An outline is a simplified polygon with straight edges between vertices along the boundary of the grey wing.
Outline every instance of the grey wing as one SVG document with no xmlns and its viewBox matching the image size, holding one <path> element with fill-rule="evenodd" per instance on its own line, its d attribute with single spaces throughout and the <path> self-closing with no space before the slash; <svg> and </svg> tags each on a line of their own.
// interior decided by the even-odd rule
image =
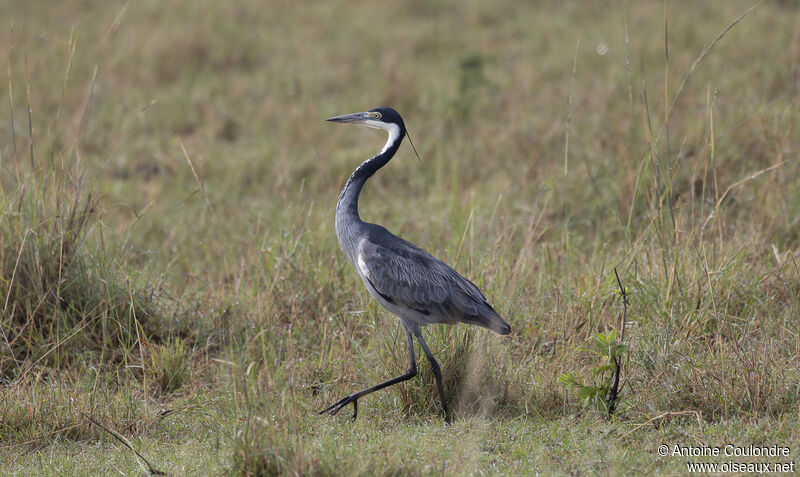
<svg viewBox="0 0 800 477">
<path fill-rule="evenodd" d="M 365 239 L 361 242 L 358 252 L 358 264 L 371 284 L 384 298 L 393 303 L 410 308 L 425 316 L 430 316 L 430 322 L 461 322 L 483 326 L 501 334 L 509 334 L 510 326 L 497 314 L 477 287 L 445 263 L 418 247 L 387 232 L 378 240 Z"/>
</svg>

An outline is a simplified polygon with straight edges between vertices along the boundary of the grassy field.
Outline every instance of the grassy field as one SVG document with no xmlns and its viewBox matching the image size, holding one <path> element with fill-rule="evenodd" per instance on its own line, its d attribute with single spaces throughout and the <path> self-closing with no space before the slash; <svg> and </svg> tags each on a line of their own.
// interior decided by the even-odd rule
<svg viewBox="0 0 800 477">
<path fill-rule="evenodd" d="M 796 2 L 482 2 L 334 2 L 29 2 L 0 2 L 4 46 L 0 64 L 0 322 L 0 473 L 15 475 L 140 474 L 154 468 L 172 475 L 526 475 L 599 475 L 688 474 L 687 462 L 792 463 L 800 456 L 800 136 L 800 11 Z M 407 355 L 399 322 L 372 300 L 337 246 L 332 219 L 338 192 L 355 166 L 381 148 L 383 134 L 324 122 L 325 117 L 388 105 L 402 113 L 423 161 L 407 145 L 363 189 L 360 215 L 433 252 L 477 284 L 513 328 L 507 338 L 468 326 L 432 326 L 423 331 L 442 366 L 454 423 L 444 425 L 430 366 L 422 359 L 419 377 L 362 399 L 357 422 L 316 414 L 340 397 L 405 371 Z M 659 454 L 659 445 L 722 449 L 725 445 L 789 447 L 788 457 L 687 457 Z M 599 337 L 613 333 L 622 353 L 621 388 L 613 416 L 605 408 L 609 353 L 594 353 Z M 629 296 L 625 326 L 615 269 Z"/>
</svg>

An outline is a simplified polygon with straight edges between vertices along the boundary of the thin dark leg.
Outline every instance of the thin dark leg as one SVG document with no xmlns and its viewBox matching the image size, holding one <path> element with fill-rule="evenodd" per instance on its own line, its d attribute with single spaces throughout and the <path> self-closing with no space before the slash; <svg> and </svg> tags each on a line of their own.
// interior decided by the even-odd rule
<svg viewBox="0 0 800 477">
<path fill-rule="evenodd" d="M 437 386 L 445 416 L 445 423 L 451 423 L 451 417 L 448 408 L 446 404 L 443 386 L 443 382 L 440 367 L 426 343 L 418 326 L 412 330 L 423 350 L 430 362 L 436 379 Z"/>
<path fill-rule="evenodd" d="M 403 324 L 409 351 L 410 361 L 410 368 L 406 373 L 371 387 L 345 397 L 335 403 L 327 408 L 319 412 L 319 414 L 329 413 L 331 415 L 335 415 L 345 406 L 352 403 L 354 408 L 353 421 L 357 418 L 357 400 L 361 397 L 397 383 L 411 379 L 417 374 L 417 367 L 411 331 Z"/>
</svg>

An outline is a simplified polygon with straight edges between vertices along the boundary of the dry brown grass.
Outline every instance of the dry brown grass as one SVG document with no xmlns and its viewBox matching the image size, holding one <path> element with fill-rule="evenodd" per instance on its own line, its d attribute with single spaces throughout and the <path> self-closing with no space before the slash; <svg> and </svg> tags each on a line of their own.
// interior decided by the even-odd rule
<svg viewBox="0 0 800 477">
<path fill-rule="evenodd" d="M 724 32 L 752 3 L 606 3 L 424 2 L 342 4 L 279 2 L 165 6 L 150 1 L 86 8 L 12 1 L 0 5 L 0 18 L 8 19 L 8 54 L 0 56 L 10 86 L 0 94 L 9 111 L 0 122 L 0 294 L 4 300 L 0 341 L 0 458 L 12 472 L 77 473 L 138 470 L 136 459 L 112 438 L 80 417 L 82 412 L 126 437 L 160 469 L 176 473 L 303 474 L 550 474 L 684 472 L 683 462 L 655 455 L 657 443 L 796 444 L 800 369 L 800 301 L 797 97 L 800 20 L 792 2 L 765 2 Z M 444 369 L 447 392 L 457 416 L 454 426 L 442 427 L 431 374 L 424 362 L 418 379 L 375 395 L 363 403 L 358 423 L 317 417 L 315 412 L 340 395 L 404 370 L 405 353 L 396 320 L 371 302 L 335 245 L 331 207 L 349 172 L 379 144 L 373 135 L 325 126 L 324 117 L 389 103 L 404 115 L 424 162 L 420 164 L 405 149 L 365 187 L 361 214 L 435 253 L 477 283 L 511 324 L 515 333 L 504 339 L 473 329 L 432 327 L 425 334 Z M 558 379 L 564 372 L 591 373 L 598 360 L 583 350 L 595 335 L 618 326 L 620 309 L 614 266 L 631 293 L 620 403 L 614 420 L 587 410 Z"/>
</svg>

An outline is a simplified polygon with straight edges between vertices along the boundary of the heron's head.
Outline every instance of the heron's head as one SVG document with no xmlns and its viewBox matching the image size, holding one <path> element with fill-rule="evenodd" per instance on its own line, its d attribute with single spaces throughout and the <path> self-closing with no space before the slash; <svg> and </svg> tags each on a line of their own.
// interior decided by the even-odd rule
<svg viewBox="0 0 800 477">
<path fill-rule="evenodd" d="M 327 121 L 357 124 L 372 128 L 386 130 L 391 134 L 401 135 L 407 133 L 402 117 L 394 109 L 387 107 L 380 107 L 368 111 L 337 116 L 327 119 Z"/>
<path fill-rule="evenodd" d="M 408 137 L 415 154 L 419 160 L 419 155 L 415 148 L 401 116 L 394 109 L 387 107 L 380 107 L 364 112 L 347 114 L 328 118 L 327 121 L 357 124 L 372 128 L 386 130 L 389 134 L 388 140 L 381 153 L 386 152 L 392 144 L 398 144 L 404 137 Z"/>
</svg>

